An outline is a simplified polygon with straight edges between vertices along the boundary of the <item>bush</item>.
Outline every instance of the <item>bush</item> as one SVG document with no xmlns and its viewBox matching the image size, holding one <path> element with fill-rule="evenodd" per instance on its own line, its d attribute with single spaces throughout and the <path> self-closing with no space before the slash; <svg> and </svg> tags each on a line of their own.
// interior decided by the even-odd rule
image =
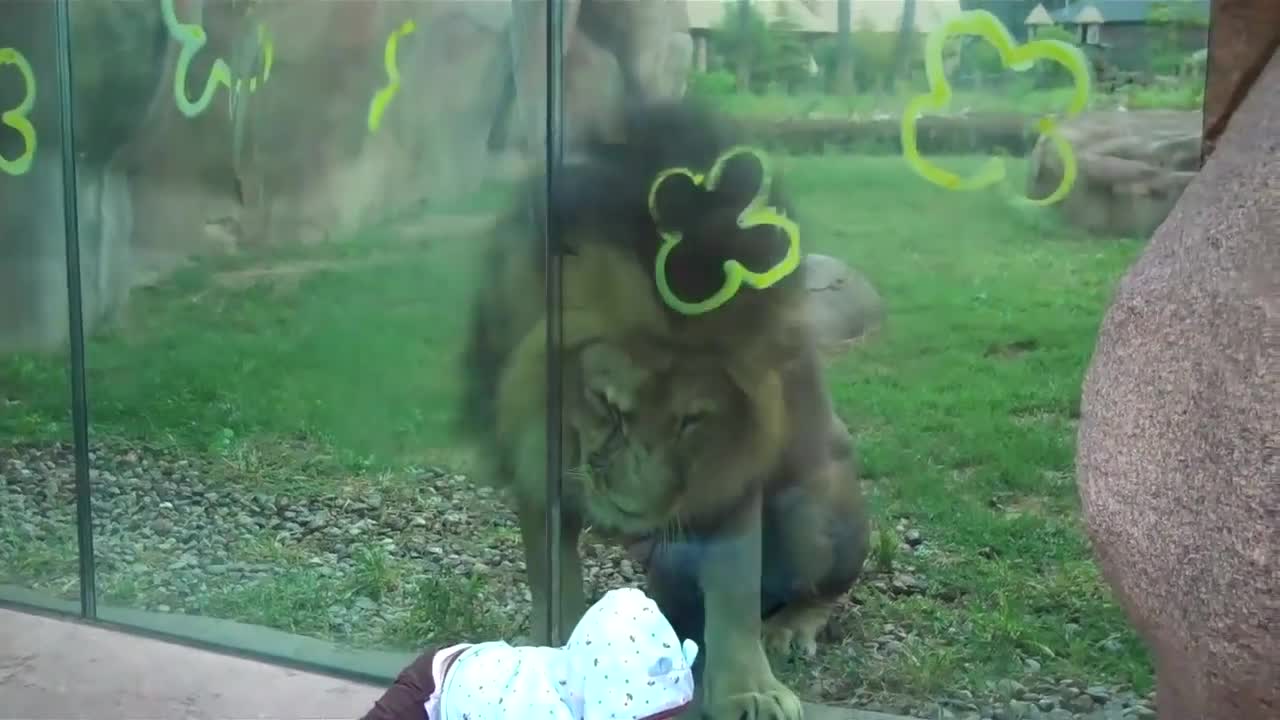
<svg viewBox="0 0 1280 720">
<path fill-rule="evenodd" d="M 733 73 L 721 69 L 707 72 L 695 72 L 689 77 L 688 93 L 696 97 L 714 99 L 733 95 L 736 91 L 736 79 Z"/>
<path fill-rule="evenodd" d="M 1070 72 L 1056 63 L 1042 61 L 1030 71 L 1035 80 L 1036 86 L 1040 88 L 1066 86 L 1072 84 L 1072 78 Z M 1051 26 L 1042 28 L 1036 33 L 1035 40 L 1056 40 L 1079 48 L 1076 34 L 1059 27 Z"/>
</svg>

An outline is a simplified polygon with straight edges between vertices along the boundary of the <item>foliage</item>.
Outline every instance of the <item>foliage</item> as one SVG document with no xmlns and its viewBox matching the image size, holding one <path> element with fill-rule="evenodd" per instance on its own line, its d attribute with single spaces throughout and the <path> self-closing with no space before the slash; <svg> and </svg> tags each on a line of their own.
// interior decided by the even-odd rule
<svg viewBox="0 0 1280 720">
<path fill-rule="evenodd" d="M 1046 62 L 1040 62 L 1030 71 L 1037 87 L 1043 88 L 1069 86 L 1073 81 L 1070 72 L 1056 63 Z M 1040 28 L 1035 35 L 1035 40 L 1056 40 L 1073 46 L 1080 47 L 1077 35 L 1063 28 L 1056 26 Z"/>
<path fill-rule="evenodd" d="M 745 61 L 748 66 L 750 90 L 759 92 L 772 88 L 781 88 L 789 91 L 797 89 L 811 81 L 810 68 L 811 56 L 796 26 L 788 20 L 782 19 L 770 22 L 753 6 L 749 6 L 745 23 L 734 5 L 711 32 L 711 43 L 713 50 L 733 63 Z"/>
<path fill-rule="evenodd" d="M 1068 86 L 1072 81 L 1069 71 L 1055 63 L 1044 61 L 1038 62 L 1029 70 L 1019 73 L 1005 67 L 996 48 L 981 38 L 964 38 L 951 41 L 944 52 L 953 56 L 955 64 L 952 74 L 961 86 L 983 86 L 999 78 L 1004 80 L 1003 85 L 1029 85 L 1034 88 L 1051 88 Z M 1078 46 L 1075 34 L 1058 27 L 1044 27 L 1037 32 L 1035 38 L 1055 40 Z"/>
<path fill-rule="evenodd" d="M 721 98 L 733 95 L 736 90 L 736 79 L 732 73 L 724 70 L 711 70 L 707 72 L 695 72 L 690 76 L 687 92 L 691 95 L 703 98 Z"/>
<path fill-rule="evenodd" d="M 896 32 L 885 32 L 877 30 L 864 18 L 854 26 L 853 34 L 854 71 L 856 84 L 859 90 L 876 92 L 893 89 L 900 72 L 920 65 L 919 50 L 923 42 L 921 35 L 913 31 L 906 33 L 906 46 L 900 49 L 899 45 L 901 34 Z M 899 65 L 899 53 L 910 60 Z"/>
<path fill-rule="evenodd" d="M 1207 29 L 1209 20 L 1198 3 L 1183 0 L 1167 1 L 1152 4 L 1148 14 L 1148 22 L 1152 27 L 1148 47 L 1150 69 L 1157 74 L 1172 75 L 1178 74 L 1186 61 L 1189 51 L 1183 39 L 1188 30 Z"/>
<path fill-rule="evenodd" d="M 1169 87 L 1142 87 L 1131 90 L 1127 94 L 1126 106 L 1131 110 L 1154 109 L 1200 110 L 1204 107 L 1204 83 L 1200 80 L 1188 80 Z"/>
</svg>

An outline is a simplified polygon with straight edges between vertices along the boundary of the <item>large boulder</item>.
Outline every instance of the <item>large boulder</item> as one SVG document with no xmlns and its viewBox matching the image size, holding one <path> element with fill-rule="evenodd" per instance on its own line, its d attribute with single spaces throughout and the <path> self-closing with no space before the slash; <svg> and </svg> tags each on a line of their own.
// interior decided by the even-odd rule
<svg viewBox="0 0 1280 720">
<path fill-rule="evenodd" d="M 566 143 L 570 151 L 580 137 L 607 135 L 621 127 L 622 100 L 678 97 L 684 93 L 693 53 L 686 1 L 632 0 L 625 2 L 606 0 L 567 0 L 563 3 L 565 23 L 564 99 Z M 546 0 L 528 0 L 518 3 L 512 36 L 517 96 L 516 143 L 540 153 L 546 138 Z M 602 59 L 600 50 L 609 56 Z"/>
<path fill-rule="evenodd" d="M 139 163 L 139 174 L 151 177 L 158 202 L 146 202 L 153 247 L 168 238 L 202 238 L 214 230 L 213 249 L 230 244 L 307 243 L 343 238 L 360 228 L 433 202 L 449 202 L 475 190 L 492 173 L 496 150 L 514 144 L 541 155 L 545 92 L 540 81 L 545 67 L 543 2 L 410 3 L 370 0 L 319 4 L 306 0 L 248 4 L 185 0 L 178 5 L 184 19 L 200 16 L 211 37 L 206 56 L 221 55 L 246 73 L 261 73 L 264 53 L 255 46 L 259 24 L 268 28 L 275 45 L 270 77 L 257 92 L 243 94 L 232 114 L 210 110 L 195 118 L 184 117 L 168 102 L 148 122 L 149 151 Z M 652 0 L 623 3 L 584 0 L 566 3 L 566 124 L 571 148 L 584 131 L 613 123 L 623 100 L 622 67 L 634 69 L 645 91 L 660 95 L 682 92 L 665 71 L 671 32 L 688 32 L 679 21 L 684 4 Z M 414 31 L 399 39 L 396 60 L 401 85 L 376 131 L 366 121 L 374 94 L 388 84 L 383 55 L 387 39 L 408 21 Z M 182 234 L 164 216 L 204 222 Z M 162 203 L 166 193 L 180 193 L 182 201 L 168 213 Z M 223 109 L 226 91 L 220 90 L 216 106 Z"/>
<path fill-rule="evenodd" d="M 1102 324 L 1093 361 L 1084 384 L 1077 458 L 1079 488 L 1088 529 L 1103 573 L 1155 657 L 1160 717 L 1165 720 L 1273 720 L 1280 716 L 1280 241 L 1280 56 L 1275 56 L 1232 118 L 1216 148 L 1118 288 Z"/>
<path fill-rule="evenodd" d="M 829 358 L 843 354 L 858 341 L 878 329 L 883 321 L 884 314 L 883 303 L 877 291 L 863 275 L 839 259 L 822 254 L 807 254 L 803 262 L 809 298 L 810 319 L 821 351 Z"/>
<path fill-rule="evenodd" d="M 191 101 L 202 95 L 215 61 L 223 61 L 253 91 L 216 87 L 210 104 L 194 116 L 181 112 L 173 93 L 180 49 L 164 22 L 159 2 L 72 4 L 76 114 L 80 159 L 81 259 L 86 281 L 86 323 L 93 329 L 131 286 L 160 277 L 193 256 L 237 251 L 247 246 L 322 242 L 351 237 L 359 228 L 471 193 L 492 175 L 498 149 L 541 156 L 545 90 L 539 83 L 544 63 L 542 2 L 398 2 L 390 0 L 231 2 L 224 0 L 172 0 L 178 22 L 200 25 L 208 42 L 193 58 L 185 80 L 177 78 Z M 0 47 L 19 47 L 34 65 L 40 91 L 32 117 L 41 141 L 33 170 L 17 179 L 0 173 L 0 349 L 59 348 L 66 336 L 67 300 L 61 218 L 57 80 L 52 4 L 43 0 L 0 1 Z M 582 136 L 616 124 L 624 98 L 680 95 L 691 57 L 684 2 L 576 0 L 567 4 L 566 109 L 570 151 Z M 415 30 L 398 42 L 400 86 L 376 131 L 367 122 L 373 96 L 388 84 L 383 52 L 388 37 L 411 20 Z M 5 65 L 0 68 L 0 109 L 15 107 L 21 99 L 20 74 Z M 0 153 L 15 158 L 21 138 L 0 127 Z M 271 46 L 259 41 L 263 28 Z"/>
<path fill-rule="evenodd" d="M 1202 130 L 1202 113 L 1194 111 L 1100 111 L 1085 114 L 1063 125 L 1062 134 L 1075 150 L 1079 173 L 1073 190 L 1057 207 L 1069 223 L 1102 235 L 1145 238 L 1163 221 L 1199 167 Z M 1063 171 L 1059 155 L 1047 138 L 1041 137 L 1033 148 L 1028 176 L 1028 194 L 1032 197 L 1047 197 L 1059 184 Z"/>
</svg>

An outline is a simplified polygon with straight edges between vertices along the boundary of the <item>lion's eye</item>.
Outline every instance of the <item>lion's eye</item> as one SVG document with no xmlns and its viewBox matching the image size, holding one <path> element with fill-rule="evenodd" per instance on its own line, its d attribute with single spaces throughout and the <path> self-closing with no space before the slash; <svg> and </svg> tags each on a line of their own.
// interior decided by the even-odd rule
<svg viewBox="0 0 1280 720">
<path fill-rule="evenodd" d="M 621 421 L 622 417 L 622 413 L 616 405 L 612 403 L 605 393 L 597 390 L 593 390 L 590 395 L 593 404 L 597 411 L 607 416 L 612 422 L 617 423 Z"/>
<path fill-rule="evenodd" d="M 705 421 L 709 414 L 704 411 L 699 411 L 684 414 L 680 417 L 678 431 L 681 436 L 684 436 L 696 429 Z"/>
</svg>

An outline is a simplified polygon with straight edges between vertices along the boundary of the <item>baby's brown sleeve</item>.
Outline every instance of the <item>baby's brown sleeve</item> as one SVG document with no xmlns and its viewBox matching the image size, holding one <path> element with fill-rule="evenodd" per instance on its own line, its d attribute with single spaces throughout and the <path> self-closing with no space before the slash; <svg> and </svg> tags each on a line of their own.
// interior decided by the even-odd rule
<svg viewBox="0 0 1280 720">
<path fill-rule="evenodd" d="M 433 647 L 428 649 L 402 670 L 394 682 L 375 703 L 361 720 L 424 720 L 424 703 L 434 691 L 434 681 L 432 671 L 432 662 L 435 655 L 442 647 Z"/>
</svg>

